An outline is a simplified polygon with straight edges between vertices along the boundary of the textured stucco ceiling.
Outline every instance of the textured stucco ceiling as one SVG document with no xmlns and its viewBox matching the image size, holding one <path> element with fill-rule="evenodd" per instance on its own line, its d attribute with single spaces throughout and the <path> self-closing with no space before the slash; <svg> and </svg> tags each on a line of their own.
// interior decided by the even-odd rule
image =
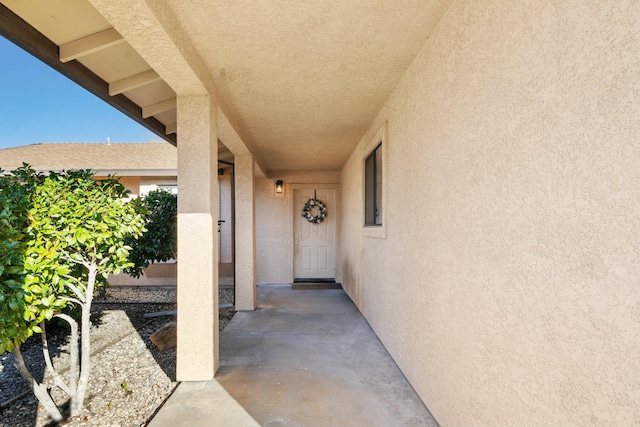
<svg viewBox="0 0 640 427">
<path fill-rule="evenodd" d="M 341 167 L 427 39 L 452 0 L 376 0 L 272 1 L 266 2 L 244 1 L 165 0 L 210 69 L 219 91 L 238 116 L 257 153 L 268 170 L 335 170 Z"/>
<path fill-rule="evenodd" d="M 353 150 L 450 5 L 453 0 L 272 0 L 266 1 L 244 0 L 119 0 L 0 0 L 58 46 L 107 30 L 112 24 L 127 42 L 86 54 L 77 59 L 108 84 L 154 69 L 164 80 L 124 91 L 126 97 L 142 108 L 170 99 L 177 93 L 191 93 L 194 87 L 184 76 L 198 76 L 200 86 L 204 79 L 212 79 L 225 107 L 234 118 L 233 122 L 265 172 L 312 170 L 339 170 Z M 176 108 L 153 115 L 165 126 L 176 125 Z M 197 65 L 198 73 L 185 71 L 186 62 L 173 57 L 178 51 L 189 60 L 188 68 Z"/>
</svg>

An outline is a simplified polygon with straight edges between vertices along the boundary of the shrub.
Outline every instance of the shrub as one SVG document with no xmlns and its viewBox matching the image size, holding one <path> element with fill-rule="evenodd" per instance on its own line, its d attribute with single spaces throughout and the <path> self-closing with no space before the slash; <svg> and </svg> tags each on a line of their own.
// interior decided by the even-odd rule
<svg viewBox="0 0 640 427">
<path fill-rule="evenodd" d="M 132 249 L 129 256 L 129 261 L 134 265 L 124 270 L 130 275 L 137 278 L 142 274 L 144 268 L 148 267 L 151 262 L 161 262 L 177 258 L 177 224 L 176 220 L 177 214 L 177 196 L 166 190 L 155 190 L 150 192 L 142 198 L 134 200 L 137 210 L 145 216 L 145 226 L 146 230 L 139 239 L 128 238 L 127 243 Z"/>
</svg>

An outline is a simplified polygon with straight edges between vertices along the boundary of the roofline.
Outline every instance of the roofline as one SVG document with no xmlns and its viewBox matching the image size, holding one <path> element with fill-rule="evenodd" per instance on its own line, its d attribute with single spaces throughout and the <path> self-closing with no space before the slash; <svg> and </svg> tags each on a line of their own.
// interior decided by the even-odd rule
<svg viewBox="0 0 640 427">
<path fill-rule="evenodd" d="M 27 52 L 107 103 L 172 145 L 177 146 L 177 134 L 166 135 L 166 126 L 153 117 L 143 118 L 142 113 L 142 108 L 123 95 L 109 96 L 109 84 L 103 80 L 75 59 L 63 64 L 59 59 L 59 47 L 14 13 L 4 5 L 0 3 L 0 34 Z"/>
</svg>

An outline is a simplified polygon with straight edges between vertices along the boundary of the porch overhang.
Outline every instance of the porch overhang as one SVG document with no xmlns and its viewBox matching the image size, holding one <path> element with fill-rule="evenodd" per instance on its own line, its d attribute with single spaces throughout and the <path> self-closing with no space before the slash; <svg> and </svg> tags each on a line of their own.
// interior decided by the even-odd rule
<svg viewBox="0 0 640 427">
<path fill-rule="evenodd" d="M 112 96 L 109 92 L 109 84 L 80 62 L 76 61 L 61 61 L 59 52 L 61 48 L 4 5 L 0 3 L 0 35 L 6 38 L 41 61 L 68 78 L 155 134 L 160 138 L 175 146 L 177 142 L 176 133 L 167 133 L 167 126 L 154 117 L 143 116 L 143 108 L 121 93 Z"/>
</svg>

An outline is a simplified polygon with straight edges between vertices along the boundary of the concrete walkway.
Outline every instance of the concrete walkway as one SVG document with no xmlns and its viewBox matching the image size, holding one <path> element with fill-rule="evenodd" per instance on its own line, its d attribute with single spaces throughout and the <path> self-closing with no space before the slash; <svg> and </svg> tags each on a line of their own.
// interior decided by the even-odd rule
<svg viewBox="0 0 640 427">
<path fill-rule="evenodd" d="M 436 422 L 415 393 L 358 310 L 342 290 L 291 290 L 289 286 L 268 285 L 258 287 L 258 310 L 251 312 L 238 312 L 220 335 L 221 366 L 214 381 L 197 383 L 182 383 L 151 422 L 149 427 L 170 426 L 381 426 L 437 426 Z"/>
</svg>

